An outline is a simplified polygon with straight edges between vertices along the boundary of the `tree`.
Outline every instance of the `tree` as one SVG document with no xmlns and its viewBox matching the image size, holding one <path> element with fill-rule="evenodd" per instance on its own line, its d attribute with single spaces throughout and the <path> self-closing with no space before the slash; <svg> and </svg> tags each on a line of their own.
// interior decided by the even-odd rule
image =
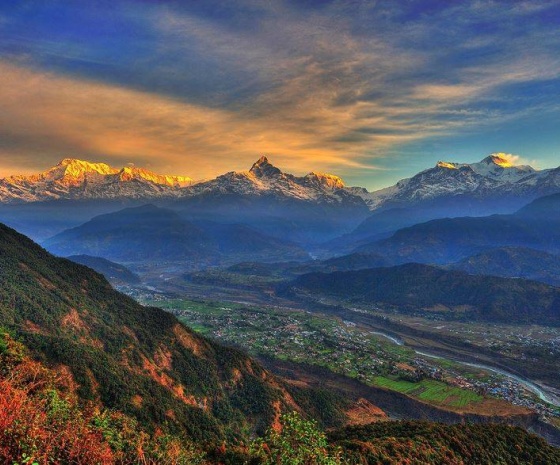
<svg viewBox="0 0 560 465">
<path fill-rule="evenodd" d="M 280 421 L 281 429 L 277 430 L 272 428 L 268 430 L 264 438 L 260 438 L 253 441 L 250 447 L 252 453 L 259 458 L 264 465 L 339 465 L 343 463 L 338 450 L 329 447 L 325 434 L 319 430 L 315 422 L 303 419 L 296 411 L 281 416 Z"/>
</svg>

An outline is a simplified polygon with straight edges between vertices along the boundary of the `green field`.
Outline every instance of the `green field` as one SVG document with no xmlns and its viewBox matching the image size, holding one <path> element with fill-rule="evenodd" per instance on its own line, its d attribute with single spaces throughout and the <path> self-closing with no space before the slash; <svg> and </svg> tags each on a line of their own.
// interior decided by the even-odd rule
<svg viewBox="0 0 560 465">
<path fill-rule="evenodd" d="M 472 391 L 453 386 L 434 379 L 425 378 L 417 382 L 400 380 L 397 365 L 401 362 L 414 364 L 415 353 L 410 348 L 396 345 L 355 325 L 346 324 L 343 320 L 330 315 L 314 314 L 291 310 L 251 306 L 226 302 L 208 302 L 174 299 L 156 303 L 161 307 L 174 312 L 184 322 L 195 330 L 226 343 L 230 343 L 243 347 L 253 355 L 264 355 L 286 360 L 308 363 L 325 367 L 336 373 L 355 378 L 365 383 L 397 391 L 427 403 L 454 408 L 462 408 L 470 404 L 482 402 L 483 397 Z M 430 361 L 436 365 L 444 360 Z M 451 368 L 456 364 L 445 362 Z"/>
<path fill-rule="evenodd" d="M 406 394 L 424 401 L 455 407 L 464 407 L 470 403 L 482 401 L 483 397 L 474 392 L 445 384 L 439 381 L 427 379 L 417 382 L 411 382 L 403 380 L 395 380 L 385 377 L 379 376 L 374 378 L 374 384 L 377 386 L 400 392 Z"/>
</svg>

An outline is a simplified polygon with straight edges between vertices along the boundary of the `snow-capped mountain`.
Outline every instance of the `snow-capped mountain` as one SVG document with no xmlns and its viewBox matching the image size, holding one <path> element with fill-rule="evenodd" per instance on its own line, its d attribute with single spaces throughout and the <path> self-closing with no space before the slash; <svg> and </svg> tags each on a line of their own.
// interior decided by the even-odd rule
<svg viewBox="0 0 560 465">
<path fill-rule="evenodd" d="M 478 163 L 470 164 L 456 163 L 440 161 L 432 168 L 425 170 L 410 178 L 403 179 L 393 186 L 369 193 L 363 197 L 372 210 L 387 206 L 393 206 L 428 201 L 444 197 L 461 196 L 468 196 L 475 199 L 483 200 L 492 196 L 508 196 L 518 198 L 524 197 L 531 198 L 560 191 L 560 168 L 539 171 L 527 165 L 515 165 L 504 154 L 494 153 Z"/>
<path fill-rule="evenodd" d="M 423 171 L 410 178 L 404 179 L 393 186 L 372 192 L 360 187 L 347 187 L 339 176 L 315 172 L 299 177 L 284 172 L 272 165 L 264 155 L 247 171 L 230 172 L 207 181 L 193 182 L 189 177 L 175 176 L 164 176 L 136 167 L 115 168 L 103 163 L 93 163 L 70 158 L 64 159 L 54 167 L 40 174 L 28 176 L 12 176 L 0 180 L 0 203 L 9 204 L 36 202 L 59 199 L 177 199 L 220 198 L 226 196 L 237 196 L 291 200 L 334 205 L 350 205 L 377 210 L 384 207 L 407 205 L 446 198 L 465 196 L 482 201 L 498 197 L 531 200 L 537 197 L 560 191 L 560 168 L 538 171 L 527 165 L 515 165 L 503 154 L 495 153 L 477 163 L 469 164 L 440 161 L 432 168 Z"/>
<path fill-rule="evenodd" d="M 173 196 L 184 187 L 193 183 L 189 177 L 175 176 L 163 176 L 141 168 L 131 167 L 115 168 L 103 163 L 92 163 L 76 159 L 66 158 L 53 167 L 44 172 L 35 175 L 25 176 L 11 176 L 0 180 L 0 203 L 19 203 L 61 199 L 110 199 L 131 198 L 136 199 Z"/>
<path fill-rule="evenodd" d="M 209 181 L 199 183 L 184 191 L 187 197 L 204 196 L 218 196 L 232 194 L 247 196 L 270 196 L 308 201 L 331 203 L 338 203 L 346 201 L 363 204 L 362 199 L 354 194 L 350 189 L 346 188 L 342 179 L 335 175 L 311 172 L 303 177 L 297 177 L 291 174 L 284 173 L 268 161 L 267 157 L 263 156 L 247 171 L 229 172 Z"/>
<path fill-rule="evenodd" d="M 19 203 L 61 199 L 135 199 L 215 197 L 231 194 L 256 197 L 272 196 L 282 198 L 324 203 L 351 202 L 364 205 L 362 198 L 355 195 L 351 189 L 347 189 L 341 179 L 334 175 L 312 172 L 300 178 L 283 172 L 274 166 L 263 155 L 248 171 L 230 172 L 211 180 L 195 183 L 189 177 L 173 176 L 163 176 L 137 167 L 114 168 L 103 163 L 92 163 L 75 159 L 64 159 L 54 167 L 40 174 L 28 176 L 12 176 L 0 180 L 0 203 Z"/>
</svg>

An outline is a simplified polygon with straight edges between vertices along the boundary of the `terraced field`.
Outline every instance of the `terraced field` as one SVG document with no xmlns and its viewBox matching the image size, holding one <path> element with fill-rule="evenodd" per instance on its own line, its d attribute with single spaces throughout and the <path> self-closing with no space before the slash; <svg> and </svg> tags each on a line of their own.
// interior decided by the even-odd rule
<svg viewBox="0 0 560 465">
<path fill-rule="evenodd" d="M 436 380 L 426 379 L 416 382 L 412 382 L 404 380 L 395 380 L 385 377 L 380 376 L 374 378 L 374 385 L 403 393 L 427 402 L 453 407 L 463 408 L 470 404 L 482 402 L 484 398 L 478 394 L 472 391 L 459 388 Z"/>
</svg>

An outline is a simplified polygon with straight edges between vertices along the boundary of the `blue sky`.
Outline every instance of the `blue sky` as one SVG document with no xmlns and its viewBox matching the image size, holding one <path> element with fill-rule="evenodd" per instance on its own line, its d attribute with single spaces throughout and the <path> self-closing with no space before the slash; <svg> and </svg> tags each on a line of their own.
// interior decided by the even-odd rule
<svg viewBox="0 0 560 465">
<path fill-rule="evenodd" d="M 68 156 L 120 165 L 131 163 L 167 173 L 205 179 L 230 170 L 247 169 L 262 153 L 283 170 L 301 175 L 312 170 L 337 173 L 350 184 L 381 188 L 441 161 L 476 162 L 492 152 L 513 153 L 518 161 L 542 168 L 560 166 L 560 1 L 313 1 L 309 0 L 177 1 L 48 1 L 0 2 L 0 175 L 37 172 Z"/>
</svg>

